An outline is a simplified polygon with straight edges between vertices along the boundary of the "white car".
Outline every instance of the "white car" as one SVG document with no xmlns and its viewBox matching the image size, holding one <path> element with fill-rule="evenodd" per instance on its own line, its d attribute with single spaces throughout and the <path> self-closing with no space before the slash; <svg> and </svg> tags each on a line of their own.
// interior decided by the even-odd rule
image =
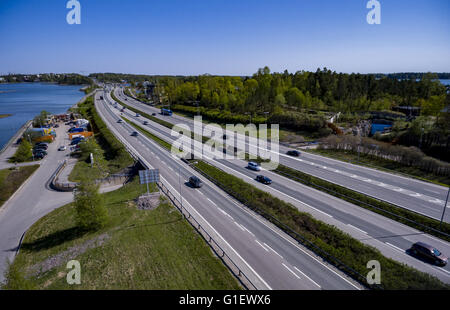
<svg viewBox="0 0 450 310">
<path fill-rule="evenodd" d="M 64 151 L 68 148 L 65 146 L 60 146 L 58 149 L 58 151 Z"/>
<path fill-rule="evenodd" d="M 257 163 L 253 162 L 249 162 L 248 164 L 248 168 L 255 171 L 260 171 L 261 169 L 260 165 Z"/>
</svg>

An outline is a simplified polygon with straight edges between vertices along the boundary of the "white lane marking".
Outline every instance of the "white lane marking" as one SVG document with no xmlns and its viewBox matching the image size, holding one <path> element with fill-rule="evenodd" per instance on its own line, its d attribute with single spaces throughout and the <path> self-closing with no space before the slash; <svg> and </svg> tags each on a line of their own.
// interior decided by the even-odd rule
<svg viewBox="0 0 450 310">
<path fill-rule="evenodd" d="M 225 211 L 218 207 L 219 211 L 220 211 L 225 215 L 229 217 L 233 220 L 234 220 L 232 216 L 231 216 L 226 212 Z"/>
<path fill-rule="evenodd" d="M 390 246 L 403 253 L 406 251 L 390 243 L 386 242 L 385 243 Z"/>
<path fill-rule="evenodd" d="M 203 196 L 205 195 L 200 191 L 197 192 Z"/>
<path fill-rule="evenodd" d="M 238 224 L 235 220 L 234 222 L 236 225 L 237 226 L 243 231 L 246 231 L 240 226 L 242 225 Z"/>
<path fill-rule="evenodd" d="M 265 251 L 269 252 L 269 250 L 265 247 L 257 240 L 254 241 L 259 244 Z"/>
<path fill-rule="evenodd" d="M 418 193 L 412 193 L 414 194 L 409 194 L 409 196 L 416 197 L 420 197 L 423 195 Z"/>
<path fill-rule="evenodd" d="M 253 233 L 244 226 L 241 224 L 242 228 L 246 231 L 253 236 L 255 236 Z"/>
<path fill-rule="evenodd" d="M 207 223 L 211 230 L 221 239 L 250 270 L 269 290 L 273 290 L 267 283 L 250 265 L 246 260 L 242 258 L 238 252 L 222 237 L 222 235 L 217 232 L 214 228 L 196 209 L 192 207 L 188 201 L 187 204 L 205 223 Z M 134 154 L 141 155 L 132 145 L 128 143 L 124 137 L 112 126 L 111 127 L 113 130 L 121 139 L 119 139 L 133 151 L 134 151 Z M 161 178 L 167 185 L 171 189 L 174 194 L 180 195 L 175 189 L 165 178 L 161 177 Z M 148 169 L 153 167 L 141 156 L 142 157 L 142 161 L 148 165 Z M 102 117 L 104 121 L 108 123 L 104 117 Z M 152 143 L 157 147 L 156 143 Z M 148 140 L 151 142 L 153 141 Z"/>
<path fill-rule="evenodd" d="M 301 279 L 297 274 L 293 272 L 290 268 L 283 263 L 282 264 L 283 266 L 296 277 L 296 278 Z"/>
<path fill-rule="evenodd" d="M 321 288 L 321 286 L 309 277 L 295 266 L 294 265 L 294 269 L 304 276 L 317 286 L 320 288 Z"/>
<path fill-rule="evenodd" d="M 393 188 L 392 190 L 399 192 L 401 192 L 405 190 L 401 188 L 400 188 Z"/>
<path fill-rule="evenodd" d="M 275 250 L 265 243 L 263 244 L 267 247 L 281 258 L 283 259 L 283 257 L 277 252 Z"/>
<path fill-rule="evenodd" d="M 211 200 L 212 199 L 207 198 L 206 198 L 209 202 L 215 206 L 217 205 Z"/>
<path fill-rule="evenodd" d="M 175 172 L 173 168 L 169 166 L 168 167 L 171 171 Z"/>
<path fill-rule="evenodd" d="M 365 234 L 369 234 L 363 230 L 356 227 L 350 224 L 348 224 L 346 225 L 361 232 Z"/>
<path fill-rule="evenodd" d="M 429 202 L 438 204 L 442 204 L 445 202 L 443 201 L 438 199 L 434 199 L 432 200 L 428 200 Z"/>
<path fill-rule="evenodd" d="M 450 272 L 444 269 L 438 268 L 436 266 L 435 270 L 436 269 L 440 271 L 442 271 L 448 274 L 450 274 Z"/>
<path fill-rule="evenodd" d="M 295 243 L 291 240 L 287 238 L 272 227 L 268 225 L 268 224 L 253 216 L 256 220 L 268 228 L 280 237 L 314 260 L 321 265 L 333 273 L 353 287 L 358 290 L 361 290 L 361 288 L 357 286 L 341 275 L 320 261 L 315 257 L 300 247 Z M 230 246 L 230 247 L 244 262 L 266 286 L 272 289 L 260 276 L 258 273 L 257 274 L 246 261 L 242 259 L 238 253 Z M 203 218 L 198 212 L 195 208 L 194 210 L 199 216 Z M 232 218 L 224 211 L 219 208 L 223 213 Z M 227 245 L 229 245 L 223 237 L 221 237 Z M 168 184 L 172 189 L 176 192 L 170 184 Z M 233 200 L 232 203 L 237 205 Z M 331 215 L 325 214 L 331 217 Z M 155 143 L 156 147 L 158 147 Z M 301 203 L 304 204 L 306 203 Z"/>
</svg>

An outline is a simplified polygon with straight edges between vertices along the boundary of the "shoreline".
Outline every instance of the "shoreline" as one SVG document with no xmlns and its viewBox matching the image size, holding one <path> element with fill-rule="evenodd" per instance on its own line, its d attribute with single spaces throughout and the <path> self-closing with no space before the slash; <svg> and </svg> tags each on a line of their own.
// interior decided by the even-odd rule
<svg viewBox="0 0 450 310">
<path fill-rule="evenodd" d="M 22 135 L 25 130 L 29 128 L 32 124 L 33 119 L 30 119 L 23 124 L 13 135 L 0 149 L 0 155 L 7 149 Z M 18 82 L 16 83 L 0 83 L 0 85 L 5 84 L 5 85 L 10 84 L 8 85 L 15 84 L 23 84 L 27 83 L 31 84 L 33 83 L 48 84 L 52 84 L 64 86 L 81 86 L 81 88 L 77 90 L 83 92 L 90 85 L 81 84 L 83 85 L 69 84 L 59 84 L 55 82 Z M 66 110 L 66 112 L 70 112 L 70 110 L 86 100 L 88 96 L 92 95 L 96 91 L 94 89 L 93 93 L 87 94 L 83 97 L 77 102 Z M 12 114 L 0 114 L 0 119 L 9 117 L 14 115 Z"/>
</svg>

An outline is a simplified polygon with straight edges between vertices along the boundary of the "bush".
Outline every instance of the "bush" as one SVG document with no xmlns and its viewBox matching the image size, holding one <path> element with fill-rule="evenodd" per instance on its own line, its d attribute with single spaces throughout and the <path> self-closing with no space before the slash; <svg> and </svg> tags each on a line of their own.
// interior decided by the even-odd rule
<svg viewBox="0 0 450 310">
<path fill-rule="evenodd" d="M 23 139 L 16 152 L 13 157 L 13 160 L 11 161 L 18 162 L 23 162 L 30 161 L 32 158 L 32 147 L 30 143 L 25 139 Z"/>
<path fill-rule="evenodd" d="M 92 179 L 84 178 L 78 185 L 74 194 L 74 202 L 76 209 L 76 225 L 82 230 L 93 231 L 103 228 L 106 224 L 108 220 L 108 216 L 103 197 L 99 192 L 99 185 L 96 185 Z"/>
</svg>

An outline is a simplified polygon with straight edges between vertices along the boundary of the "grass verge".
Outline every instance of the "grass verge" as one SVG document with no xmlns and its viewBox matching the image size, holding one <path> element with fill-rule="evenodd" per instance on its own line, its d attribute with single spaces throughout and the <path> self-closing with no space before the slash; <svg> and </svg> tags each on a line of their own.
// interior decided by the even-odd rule
<svg viewBox="0 0 450 310">
<path fill-rule="evenodd" d="M 444 240 L 450 241 L 450 224 L 446 223 L 440 224 L 440 221 L 433 219 L 394 205 L 368 196 L 342 186 L 335 184 L 280 164 L 273 172 L 290 179 L 331 195 L 338 198 L 349 202 L 353 204 L 379 214 L 396 221 Z M 252 159 L 252 161 L 260 163 L 265 160 L 259 159 Z M 249 161 L 247 155 L 245 160 Z"/>
<path fill-rule="evenodd" d="M 0 208 L 14 193 L 39 167 L 39 165 L 32 165 L 30 166 L 25 166 L 14 168 L 0 170 Z"/>
<path fill-rule="evenodd" d="M 379 214 L 411 227 L 430 234 L 447 241 L 450 241 L 450 225 L 447 223 L 440 224 L 440 221 L 433 219 L 391 204 L 368 196 L 313 176 L 288 167 L 280 164 L 277 169 L 272 171 L 298 182 L 314 188 L 343 200 L 347 201 L 358 206 Z M 165 148 L 171 150 L 171 145 L 165 141 L 149 132 L 141 128 L 125 118 L 125 120 L 130 124 Z M 266 160 L 259 157 L 251 161 L 260 163 Z M 245 159 L 249 161 L 249 155 L 245 152 Z"/>
<path fill-rule="evenodd" d="M 115 137 L 111 132 L 98 114 L 95 108 L 93 96 L 89 96 L 86 101 L 78 106 L 78 111 L 82 116 L 90 121 L 90 125 L 94 134 L 95 139 L 102 149 L 102 155 L 101 155 L 106 162 L 106 171 L 111 174 L 119 171 L 133 164 L 133 160 L 124 147 Z M 72 171 L 69 177 L 69 180 L 74 182 L 79 181 L 78 176 L 86 172 L 89 168 L 89 163 L 84 160 L 79 160 Z"/>
<path fill-rule="evenodd" d="M 251 209 L 265 217 L 301 243 L 326 259 L 331 263 L 365 285 L 365 279 L 362 275 L 367 273 L 366 263 L 371 260 L 379 260 L 383 273 L 382 288 L 391 290 L 402 289 L 450 289 L 449 286 L 432 276 L 385 257 L 376 249 L 366 245 L 334 227 L 317 220 L 308 214 L 299 211 L 293 206 L 249 184 L 244 181 L 202 161 L 196 161 L 192 166 L 210 180 Z M 343 268 L 344 264 L 351 269 Z"/>
<path fill-rule="evenodd" d="M 408 166 L 389 160 L 373 156 L 362 154 L 361 153 L 358 160 L 358 154 L 354 152 L 342 150 L 316 149 L 309 149 L 308 152 L 315 154 L 324 156 L 358 165 L 369 167 L 392 173 L 398 173 L 406 175 L 406 176 L 448 187 L 450 184 L 450 176 L 439 176 L 431 173 L 427 173 L 417 168 Z"/>
<path fill-rule="evenodd" d="M 137 210 L 134 199 L 147 190 L 144 185 L 140 185 L 137 179 L 116 191 L 104 194 L 110 219 L 106 227 L 95 233 L 81 234 L 74 225 L 76 211 L 72 204 L 61 207 L 41 219 L 28 230 L 20 251 L 13 264 L 14 269 L 25 271 L 28 278 L 33 282 L 33 286 L 42 289 L 180 289 L 187 290 L 224 289 L 240 289 L 238 282 L 218 258 L 214 256 L 204 241 L 174 207 L 164 201 L 156 209 L 149 211 Z M 68 285 L 66 281 L 67 270 L 66 263 L 73 259 L 79 260 L 81 267 L 81 285 Z"/>
</svg>

